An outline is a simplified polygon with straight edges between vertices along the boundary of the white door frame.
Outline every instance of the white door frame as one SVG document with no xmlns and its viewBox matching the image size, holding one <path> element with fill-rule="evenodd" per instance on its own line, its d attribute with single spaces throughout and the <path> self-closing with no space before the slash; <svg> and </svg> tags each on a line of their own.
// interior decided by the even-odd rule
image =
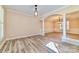
<svg viewBox="0 0 79 59">
<path fill-rule="evenodd" d="M 3 20 L 2 18 L 3 23 L 1 24 L 3 24 L 2 27 L 2 38 L 0 40 L 1 42 L 4 38 L 4 10 L 3 6 L 0 6 L 1 8 L 1 12 L 3 13 L 2 16 Z"/>
</svg>

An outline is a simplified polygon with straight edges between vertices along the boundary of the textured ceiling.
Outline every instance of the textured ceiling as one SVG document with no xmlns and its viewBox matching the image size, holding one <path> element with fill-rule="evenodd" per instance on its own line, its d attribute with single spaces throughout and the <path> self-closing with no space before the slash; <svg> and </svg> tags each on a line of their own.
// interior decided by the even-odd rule
<svg viewBox="0 0 79 59">
<path fill-rule="evenodd" d="M 23 12 L 29 15 L 33 15 L 34 13 L 34 5 L 7 5 L 4 7 L 12 9 L 22 12 Z M 64 7 L 64 5 L 38 5 L 38 10 L 39 16 L 43 15 L 50 12 L 62 7 Z"/>
</svg>

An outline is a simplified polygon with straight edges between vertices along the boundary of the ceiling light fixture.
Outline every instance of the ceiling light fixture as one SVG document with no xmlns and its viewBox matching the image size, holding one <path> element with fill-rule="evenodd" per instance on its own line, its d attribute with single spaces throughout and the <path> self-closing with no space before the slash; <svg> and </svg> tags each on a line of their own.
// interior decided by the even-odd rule
<svg viewBox="0 0 79 59">
<path fill-rule="evenodd" d="M 38 16 L 38 14 L 37 5 L 35 5 L 34 15 L 37 16 Z"/>
</svg>

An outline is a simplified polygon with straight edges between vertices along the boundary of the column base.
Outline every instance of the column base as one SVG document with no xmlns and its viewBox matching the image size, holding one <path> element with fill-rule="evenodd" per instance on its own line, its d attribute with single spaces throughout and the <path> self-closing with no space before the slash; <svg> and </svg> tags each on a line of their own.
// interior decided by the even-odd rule
<svg viewBox="0 0 79 59">
<path fill-rule="evenodd" d="M 67 36 L 62 36 L 62 41 L 63 41 L 67 40 Z"/>
<path fill-rule="evenodd" d="M 79 46 L 79 39 L 73 39 L 69 37 L 62 37 L 62 42 L 64 42 L 74 45 Z"/>
</svg>

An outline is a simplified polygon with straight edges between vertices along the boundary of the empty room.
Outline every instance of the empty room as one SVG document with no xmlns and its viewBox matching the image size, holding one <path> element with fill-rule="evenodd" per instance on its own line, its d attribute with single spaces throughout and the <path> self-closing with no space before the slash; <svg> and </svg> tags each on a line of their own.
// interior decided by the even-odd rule
<svg viewBox="0 0 79 59">
<path fill-rule="evenodd" d="M 4 6 L 0 6 L 0 53 L 78 53 L 79 51 L 79 5 L 2 5 Z"/>
</svg>

